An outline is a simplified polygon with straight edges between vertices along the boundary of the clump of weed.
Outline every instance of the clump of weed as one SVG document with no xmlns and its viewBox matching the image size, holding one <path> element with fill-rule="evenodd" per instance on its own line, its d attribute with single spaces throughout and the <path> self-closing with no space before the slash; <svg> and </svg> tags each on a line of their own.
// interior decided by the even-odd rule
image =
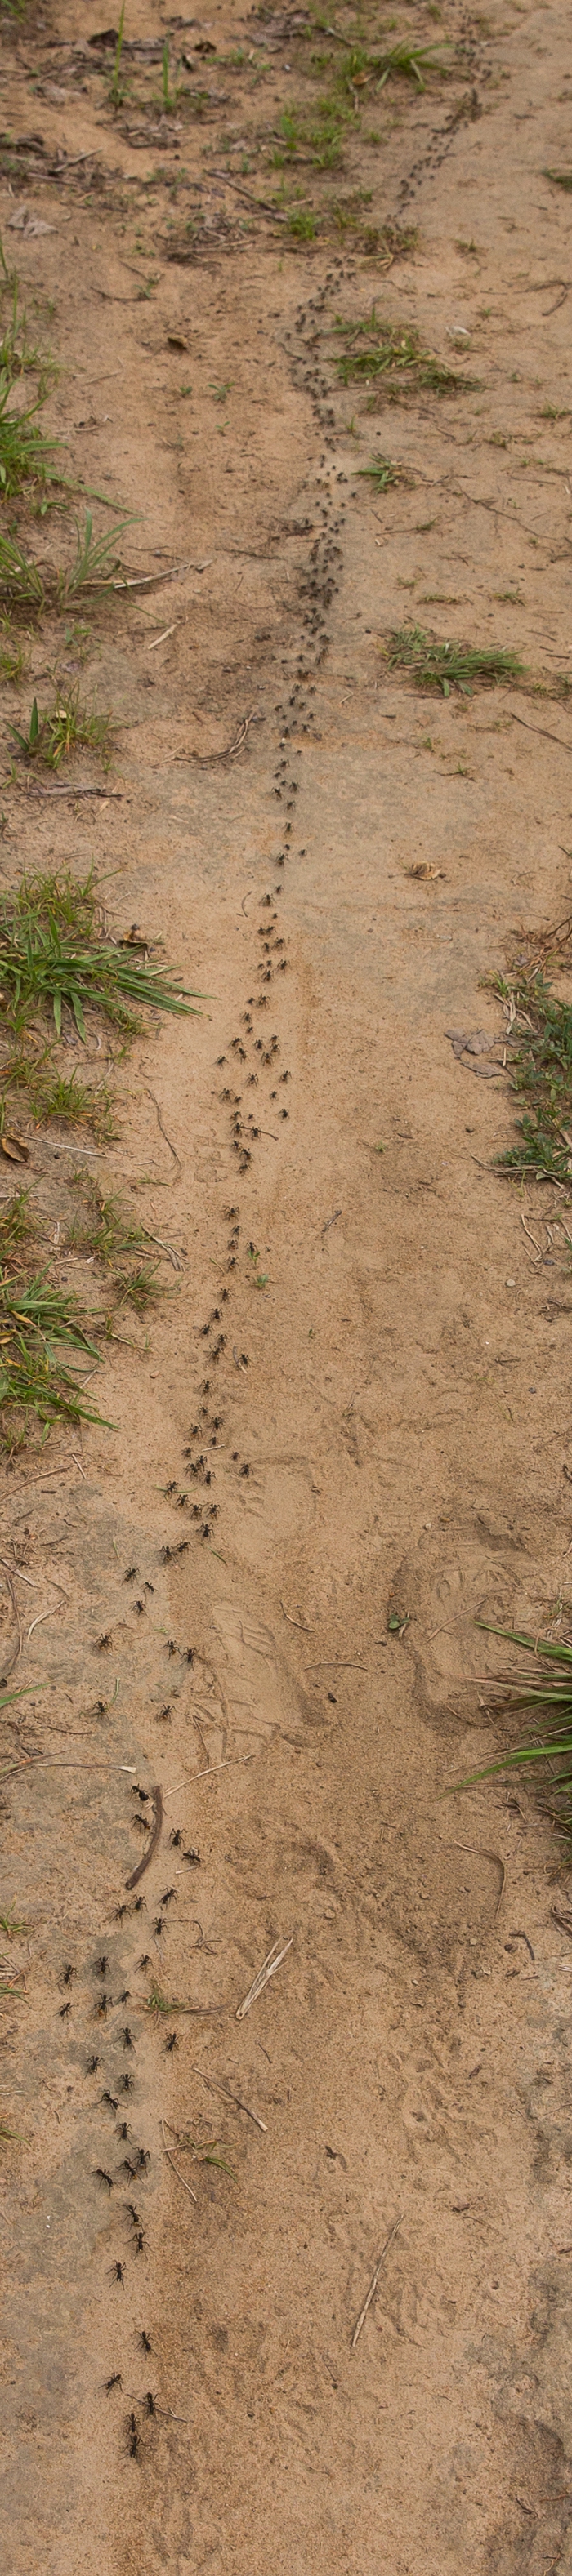
<svg viewBox="0 0 572 2576">
<path fill-rule="evenodd" d="M 446 641 L 442 643 L 431 641 L 423 629 L 415 625 L 394 631 L 389 639 L 388 658 L 390 668 L 406 667 L 420 688 L 439 688 L 446 699 L 454 686 L 463 694 L 471 696 L 475 681 L 480 679 L 490 685 L 501 679 L 515 679 L 523 675 L 524 666 L 513 650 L 497 647 L 470 647 Z"/>
<path fill-rule="evenodd" d="M 532 1737 L 458 1783 L 461 1789 L 500 1774 L 523 1773 L 540 1786 L 542 1805 L 558 1828 L 569 1838 L 572 1832 L 572 1636 L 552 1640 L 491 1625 L 490 1632 L 524 1651 L 530 1661 L 515 1672 L 500 1672 L 487 1702 L 493 1714 L 506 1715 L 509 1710 L 528 1714 Z"/>
<path fill-rule="evenodd" d="M 26 483 L 35 482 L 44 485 L 51 479 L 60 479 L 51 460 L 60 443 L 54 438 L 47 438 L 37 425 L 37 416 L 42 395 L 24 410 L 9 408 L 12 386 L 10 374 L 4 368 L 0 373 L 0 498 L 9 498 L 19 492 Z"/>
<path fill-rule="evenodd" d="M 381 52 L 367 50 L 363 47 L 348 45 L 348 59 L 342 65 L 338 74 L 338 83 L 350 94 L 355 108 L 361 96 L 383 91 L 390 79 L 400 77 L 411 82 L 420 92 L 426 88 L 426 76 L 432 73 L 446 78 L 448 67 L 443 58 L 443 49 L 447 42 L 444 38 L 440 44 L 420 45 L 404 40 Z"/>
<path fill-rule="evenodd" d="M 511 1047 L 511 1083 L 513 1092 L 523 1104 L 524 1114 L 518 1120 L 519 1141 L 499 1158 L 494 1168 L 512 1178 L 554 1182 L 569 1189 L 572 1176 L 572 1006 L 553 995 L 543 965 L 521 973 L 513 980 L 495 977 L 494 988 L 504 1002 Z"/>
<path fill-rule="evenodd" d="M 13 724 L 9 728 L 14 743 L 28 761 L 36 758 L 53 771 L 80 749 L 87 748 L 96 752 L 108 768 L 110 757 L 109 737 L 111 717 L 82 705 L 77 687 L 66 693 L 57 691 L 53 706 L 40 713 L 36 696 L 33 700 L 28 727 L 25 731 Z"/>
<path fill-rule="evenodd" d="M 564 172 L 559 172 L 552 168 L 546 168 L 543 173 L 552 183 L 560 187 L 566 191 L 572 192 L 572 171 Z"/>
<path fill-rule="evenodd" d="M 477 390 L 476 380 L 450 368 L 422 345 L 418 333 L 379 316 L 374 302 L 369 313 L 356 323 L 337 316 L 335 327 L 336 337 L 345 343 L 337 359 L 338 372 L 345 385 L 354 379 L 368 384 L 372 381 L 397 379 L 404 388 L 426 388 L 440 395 Z"/>
<path fill-rule="evenodd" d="M 23 1281 L 15 1269 L 0 1261 L 0 1444 L 12 1452 L 25 1436 L 28 1414 L 47 1427 L 59 1420 L 99 1422 L 101 1418 L 81 1387 L 81 1382 L 62 1358 L 61 1345 L 66 1344 L 97 1362 L 98 1354 L 95 1344 L 88 1338 L 73 1297 L 54 1288 L 40 1272 Z"/>
<path fill-rule="evenodd" d="M 114 942 L 101 931 L 93 875 L 79 882 L 69 875 L 23 879 L 15 890 L 0 897 L 0 1014 L 13 1031 L 20 1034 L 35 1015 L 52 1014 L 57 1036 L 61 1036 L 62 1006 L 70 1007 L 80 1039 L 85 1039 L 85 1011 L 89 1006 L 128 1035 L 141 1027 L 141 1008 L 188 1014 L 200 996 L 190 992 L 165 966 L 149 963 L 144 942 L 138 955 L 130 940 Z"/>
<path fill-rule="evenodd" d="M 410 483 L 414 480 L 408 473 L 407 469 L 382 456 L 373 459 L 367 468 L 358 469 L 358 478 L 370 481 L 376 493 L 381 493 L 398 484 Z"/>
</svg>

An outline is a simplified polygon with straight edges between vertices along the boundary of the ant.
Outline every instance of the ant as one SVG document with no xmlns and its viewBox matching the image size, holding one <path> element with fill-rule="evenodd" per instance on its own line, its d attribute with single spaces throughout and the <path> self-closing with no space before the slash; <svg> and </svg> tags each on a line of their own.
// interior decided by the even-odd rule
<svg viewBox="0 0 572 2576">
<path fill-rule="evenodd" d="M 121 2090 L 125 2093 L 131 2092 L 133 2088 L 132 2078 L 130 2073 L 126 2073 L 121 2080 Z"/>
<path fill-rule="evenodd" d="M 144 2238 L 143 2231 L 141 2230 L 137 2233 L 135 2249 L 136 2254 L 141 2254 L 144 2249 Z"/>
<path fill-rule="evenodd" d="M 130 1990 L 125 1988 L 116 2000 L 118 2004 L 123 2005 L 130 1997 Z"/>
<path fill-rule="evenodd" d="M 171 1887 L 166 1890 L 161 1899 L 161 1904 L 165 1909 L 170 1902 L 176 1898 L 177 1892 L 174 1887 Z"/>
<path fill-rule="evenodd" d="M 119 2387 L 121 2390 L 123 2385 L 122 2376 L 120 2372 L 114 2372 L 105 2382 L 106 2393 L 110 2393 L 114 2388 Z"/>
<path fill-rule="evenodd" d="M 139 1966 L 141 1970 L 145 1970 L 150 1964 L 150 1959 L 149 1954 L 142 1954 L 142 1955 L 139 1961 Z"/>
<path fill-rule="evenodd" d="M 151 2342 L 145 2330 L 141 2330 L 139 2338 L 142 2348 L 148 2356 L 151 2352 L 152 2348 Z"/>
<path fill-rule="evenodd" d="M 156 2402 L 153 2394 L 150 2390 L 145 2393 L 145 2402 L 148 2416 L 154 2416 L 156 2412 Z"/>
<path fill-rule="evenodd" d="M 108 2090 L 105 2090 L 100 2099 L 109 2107 L 116 2111 L 118 2107 L 118 2102 L 116 2097 L 112 2096 Z"/>
<path fill-rule="evenodd" d="M 200 1865 L 201 1860 L 201 1856 L 199 1851 L 193 1847 L 189 1847 L 188 1849 L 184 1849 L 183 1854 L 184 1858 L 190 1866 Z"/>
<path fill-rule="evenodd" d="M 134 1911 L 139 1913 L 144 1909 L 145 1903 L 145 1899 L 140 1895 L 135 1899 Z"/>
<path fill-rule="evenodd" d="M 120 1904 L 115 1911 L 115 1920 L 121 1924 L 123 1922 L 127 1909 L 124 1904 Z"/>
<path fill-rule="evenodd" d="M 139 2228 L 141 2223 L 139 2214 L 133 2203 L 124 2204 L 127 2213 L 130 2217 L 132 2224 L 135 2229 Z"/>
<path fill-rule="evenodd" d="M 171 1712 L 171 1703 L 166 1703 L 157 1713 L 157 1721 L 167 1720 L 170 1716 Z"/>
<path fill-rule="evenodd" d="M 59 2017 L 64 2018 L 71 2012 L 71 2004 L 68 1999 L 59 2009 Z"/>
<path fill-rule="evenodd" d="M 119 2169 L 120 2173 L 125 2174 L 131 2179 L 135 2179 L 136 2173 L 136 2168 L 129 2158 L 125 2158 L 122 2163 Z"/>
<path fill-rule="evenodd" d="M 125 1583 L 131 1583 L 136 1580 L 138 1571 L 136 1567 L 132 1565 L 126 1572 L 123 1579 Z"/>
<path fill-rule="evenodd" d="M 182 1836 L 181 1829 L 175 1829 L 170 1832 L 169 1840 L 170 1846 L 177 1848 L 181 1847 L 182 1841 Z"/>
<path fill-rule="evenodd" d="M 113 2000 L 104 1989 L 96 2005 L 96 2017 L 101 2018 L 106 2018 L 108 2003 Z"/>
<path fill-rule="evenodd" d="M 112 1632 L 104 1632 L 98 1639 L 94 1641 L 94 1651 L 101 1652 L 110 1648 L 112 1644 Z"/>
<path fill-rule="evenodd" d="M 166 2040 L 165 2049 L 166 2053 L 171 2053 L 178 2047 L 178 2040 L 177 2033 L 173 2031 L 168 2036 Z"/>
<path fill-rule="evenodd" d="M 76 1972 L 72 1964 L 68 1963 L 64 1968 L 63 1977 L 64 1986 L 69 1987 Z"/>
<path fill-rule="evenodd" d="M 119 2284 L 124 2285 L 125 2273 L 123 2264 L 118 2260 L 112 2265 L 112 2276 Z"/>
<path fill-rule="evenodd" d="M 137 2430 L 135 2414 L 132 2411 L 129 2418 L 129 2453 L 132 2458 L 138 2458 L 139 2454 L 139 2438 Z"/>
<path fill-rule="evenodd" d="M 109 2173 L 103 2168 L 99 2167 L 95 2169 L 95 2177 L 111 2192 L 113 2188 L 113 2180 Z"/>
<path fill-rule="evenodd" d="M 101 2063 L 100 2056 L 94 2055 L 88 2060 L 85 2071 L 89 2074 L 95 2074 L 99 2068 Z"/>
<path fill-rule="evenodd" d="M 166 1646 L 166 1650 L 170 1657 L 175 1656 L 178 1650 L 175 1641 L 168 1639 Z"/>
<path fill-rule="evenodd" d="M 133 2040 L 131 2031 L 129 2026 L 124 2026 L 122 2036 L 125 2050 L 133 2048 Z"/>
<path fill-rule="evenodd" d="M 155 1920 L 154 1929 L 155 1936 L 158 1940 L 162 1935 L 164 1928 L 164 1922 L 163 1918 L 160 1914 Z"/>
<path fill-rule="evenodd" d="M 118 2129 L 118 2136 L 122 2142 L 128 2142 L 130 2135 L 130 2130 L 126 2121 L 122 2121 Z"/>
<path fill-rule="evenodd" d="M 138 2153 L 138 2165 L 139 2169 L 144 2171 L 150 2162 L 150 2152 L 142 2147 L 140 2147 Z"/>
<path fill-rule="evenodd" d="M 109 1961 L 106 1955 L 103 1954 L 95 1961 L 94 1974 L 104 1977 L 109 1973 Z"/>
</svg>

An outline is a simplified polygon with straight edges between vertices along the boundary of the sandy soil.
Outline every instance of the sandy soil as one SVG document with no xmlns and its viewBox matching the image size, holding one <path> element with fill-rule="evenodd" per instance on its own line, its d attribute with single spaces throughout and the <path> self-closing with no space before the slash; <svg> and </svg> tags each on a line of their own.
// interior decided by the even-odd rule
<svg viewBox="0 0 572 2576">
<path fill-rule="evenodd" d="M 388 631 L 411 617 L 439 632 L 514 645 L 547 688 L 570 656 L 570 201 L 542 173 L 569 164 L 569 21 L 563 4 L 402 9 L 397 32 L 454 41 L 448 83 L 391 81 L 346 133 L 342 173 L 300 172 L 314 208 L 352 200 L 354 225 L 301 239 L 247 201 L 276 195 L 272 135 L 286 101 L 314 95 L 303 11 L 266 19 L 224 6 L 170 34 L 170 61 L 189 48 L 188 97 L 160 112 L 162 18 L 132 0 L 125 29 L 157 50 L 125 58 L 129 94 L 114 115 L 96 8 L 67 4 L 5 31 L 0 231 L 61 369 L 45 417 L 69 447 L 70 473 L 138 519 L 125 540 L 132 570 L 176 577 L 63 631 L 48 619 L 29 639 L 26 680 L 5 695 L 5 729 L 63 667 L 113 715 L 117 741 L 106 799 L 39 800 L 6 776 L 1 872 L 96 865 L 114 928 L 140 923 L 206 998 L 201 1015 L 147 1036 L 120 1069 L 120 1135 L 91 1165 L 173 1252 L 172 1294 L 110 1346 L 96 1396 L 112 1427 L 58 1439 L 3 1472 L 4 1641 L 23 1631 L 20 1676 L 38 1690 L 5 1738 L 51 1759 L 3 1782 L 2 1892 L 27 1929 L 9 1955 L 26 1969 L 26 2004 L 3 2003 L 0 2114 L 17 2136 L 3 2145 L 3 2563 L 13 2576 L 311 2576 L 542 2576 L 570 2569 L 570 1945 L 551 1915 L 557 1854 L 535 1809 L 497 1783 L 448 1804 L 445 1791 L 495 1747 L 481 1676 L 498 1662 L 473 1617 L 539 1624 L 568 1592 L 571 1522 L 566 1364 L 570 1273 L 545 1231 L 538 1192 L 519 1196 L 490 1169 L 514 1128 L 498 1004 L 484 982 L 503 963 L 514 925 L 555 921 L 570 909 L 571 725 L 566 706 L 529 688 L 426 699 L 384 657 Z M 334 321 L 366 314 L 373 300 L 476 388 L 388 401 L 338 379 Z M 70 1133 L 30 1127 L 30 1185 L 54 1275 L 88 1294 L 89 1270 L 56 1248 L 69 1219 Z M 124 1886 L 142 1853 L 135 1810 L 161 1784 L 163 1833 L 136 1901 Z M 384 495 L 356 477 L 377 447 L 408 472 Z M 495 1071 L 453 1053 L 448 1030 L 488 1032 Z M 282 1960 L 244 2018 L 237 2011 L 274 1944 Z M 63 511 L 40 534 L 53 557 L 70 543 Z M 353 2331 L 384 2246 L 380 2282 L 354 2349 Z M 145 2010 L 152 1986 L 174 2005 L 166 2016 Z M 102 777 L 86 754 L 74 778 Z"/>
</svg>

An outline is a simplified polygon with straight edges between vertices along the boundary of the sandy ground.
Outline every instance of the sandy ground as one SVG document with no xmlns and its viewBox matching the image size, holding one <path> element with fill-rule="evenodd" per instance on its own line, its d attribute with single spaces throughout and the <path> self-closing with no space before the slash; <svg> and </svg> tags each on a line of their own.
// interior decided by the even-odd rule
<svg viewBox="0 0 572 2576">
<path fill-rule="evenodd" d="M 39 1689 L 5 1734 L 10 1748 L 51 1758 L 3 1781 L 2 1894 L 27 1928 L 9 1955 L 26 1968 L 26 2004 L 3 2003 L 0 2115 L 17 2136 L 2 2146 L 3 2564 L 12 2576 L 377 2576 L 538 2576 L 570 2570 L 570 1946 L 552 1916 L 555 1845 L 525 1796 L 494 1783 L 448 1803 L 446 1789 L 496 1746 L 481 1678 L 498 1660 L 473 1618 L 539 1625 L 568 1594 L 571 1526 L 566 1360 L 570 1275 L 544 1230 L 538 1192 L 519 1196 L 490 1169 L 514 1131 L 499 1006 L 488 986 L 517 924 L 543 925 L 570 910 L 571 726 L 566 706 L 532 687 L 426 699 L 384 657 L 388 631 L 411 617 L 437 632 L 514 645 L 547 690 L 570 656 L 570 201 L 542 173 L 569 164 L 569 18 L 563 4 L 403 9 L 397 31 L 455 43 L 448 83 L 391 81 L 347 138 L 343 175 L 309 176 L 315 204 L 364 188 L 373 250 L 357 226 L 304 241 L 247 202 L 276 194 L 270 137 L 285 101 L 309 86 L 298 15 L 247 18 L 228 5 L 170 35 L 204 104 L 160 114 L 160 63 L 130 57 L 128 99 L 114 116 L 95 7 L 65 4 L 6 33 L 0 230 L 29 302 L 37 299 L 60 370 L 46 413 L 84 484 L 138 517 L 125 542 L 133 570 L 176 577 L 57 635 L 49 620 L 29 638 L 26 680 L 5 695 L 5 729 L 62 668 L 113 712 L 117 740 L 107 799 L 38 800 L 6 776 L 1 871 L 96 866 L 114 928 L 140 923 L 206 998 L 200 1015 L 140 1040 L 120 1071 L 120 1134 L 91 1167 L 173 1251 L 172 1294 L 109 1348 L 96 1399 L 113 1426 L 59 1439 L 3 1472 L 2 1549 L 23 1630 L 22 1679 Z M 389 403 L 337 375 L 335 319 L 365 315 L 373 302 L 476 386 Z M 88 1292 L 90 1272 L 53 1248 L 69 1218 L 70 1134 L 30 1129 L 30 1184 L 55 1276 Z M 164 1826 L 137 1901 L 124 1885 L 142 1855 L 135 1815 L 160 1783 Z M 377 497 L 357 473 L 380 447 L 409 477 Z M 489 1033 L 496 1072 L 454 1056 L 448 1030 Z M 164 21 L 132 5 L 125 35 L 163 42 Z M 284 1956 L 244 2018 L 237 2011 L 273 1945 Z M 53 557 L 70 543 L 63 512 L 40 536 Z M 379 2284 L 354 2349 L 353 2330 L 384 2247 Z M 152 1986 L 174 2009 L 149 2015 Z"/>
</svg>

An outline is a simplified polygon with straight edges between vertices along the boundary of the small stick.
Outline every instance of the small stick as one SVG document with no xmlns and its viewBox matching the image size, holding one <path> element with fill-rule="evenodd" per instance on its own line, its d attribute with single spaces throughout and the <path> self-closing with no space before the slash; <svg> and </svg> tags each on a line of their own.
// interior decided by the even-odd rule
<svg viewBox="0 0 572 2576">
<path fill-rule="evenodd" d="M 236 2019 L 241 2021 L 245 2016 L 266 1985 L 270 1978 L 274 1975 L 293 1942 L 294 1935 L 291 1935 L 281 1949 L 276 1942 L 267 1955 L 245 1998 L 236 2011 Z"/>
<path fill-rule="evenodd" d="M 341 1215 L 343 1211 L 338 1207 L 322 1227 L 320 1231 L 323 1236 L 337 1220 Z"/>
<path fill-rule="evenodd" d="M 261 2117 L 232 2092 L 231 2088 L 219 2080 L 207 2077 L 199 2067 L 195 2065 L 192 2069 L 209 2089 L 214 2089 L 222 2093 L 224 2097 L 234 2103 L 237 2108 L 252 2120 L 263 2133 L 267 2135 L 267 2125 Z"/>
<path fill-rule="evenodd" d="M 518 1938 L 524 1942 L 529 1952 L 532 1961 L 535 1962 L 535 1954 L 531 1943 L 528 1936 L 522 1929 L 511 1929 L 510 1939 Z"/>
<path fill-rule="evenodd" d="M 152 640 L 148 645 L 147 649 L 151 651 L 155 649 L 172 635 L 176 630 L 176 622 Z"/>
<path fill-rule="evenodd" d="M 287 1621 L 303 1633 L 311 1635 L 316 1633 L 314 1630 L 307 1627 L 302 1623 L 296 1620 L 292 1615 L 288 1613 L 281 1598 L 280 1599 L 280 1607 Z"/>
<path fill-rule="evenodd" d="M 351 2351 L 355 2350 L 360 2334 L 376 2291 L 381 2270 L 387 2253 L 392 2242 L 402 2225 L 402 2220 L 400 2216 L 392 2226 L 386 2239 L 372 2277 L 365 2300 L 358 2316 L 351 2339 Z"/>
<path fill-rule="evenodd" d="M 197 2196 L 192 2189 L 181 2175 L 175 2165 L 171 2154 L 166 2145 L 164 2125 L 164 2121 L 161 2118 L 161 2127 L 163 2139 L 164 2152 L 179 2182 L 188 2194 L 195 2205 L 197 2204 Z"/>
<path fill-rule="evenodd" d="M 83 797 L 93 797 L 116 801 L 124 801 L 124 791 L 112 791 L 109 787 L 79 785 L 73 786 L 63 784 L 52 787 L 45 787 L 27 778 L 17 781 L 19 785 L 25 786 L 27 793 L 50 799 L 66 797 L 78 798 Z"/>
<path fill-rule="evenodd" d="M 163 1809 L 161 1789 L 157 1784 L 151 1792 L 154 1810 L 154 1823 L 148 1843 L 140 1863 L 125 1883 L 126 1890 L 130 1891 L 137 1885 L 150 1863 L 159 1840 L 163 1818 Z"/>
</svg>

